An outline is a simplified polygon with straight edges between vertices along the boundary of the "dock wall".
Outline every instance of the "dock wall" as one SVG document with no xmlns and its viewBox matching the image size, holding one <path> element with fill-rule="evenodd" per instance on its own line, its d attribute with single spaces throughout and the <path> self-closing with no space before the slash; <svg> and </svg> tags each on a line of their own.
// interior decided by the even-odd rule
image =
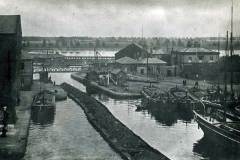
<svg viewBox="0 0 240 160">
<path fill-rule="evenodd" d="M 9 132 L 7 132 L 7 137 L 3 138 L 1 136 L 0 141 L 0 159 L 3 160 L 16 160 L 22 158 L 24 155 L 26 150 L 28 135 L 29 131 L 31 110 L 32 96 L 32 92 L 30 91 L 21 91 L 20 98 L 20 105 L 16 107 L 17 120 L 15 124 L 14 123 L 14 128 L 9 130 Z"/>
<path fill-rule="evenodd" d="M 96 91 L 100 91 L 105 94 L 110 96 L 111 97 L 118 99 L 133 99 L 140 98 L 143 96 L 139 93 L 130 93 L 126 92 L 124 93 L 120 92 L 116 92 L 111 90 L 106 87 L 98 85 L 96 82 L 86 82 L 88 81 L 84 78 L 80 76 L 75 74 L 71 74 L 71 78 L 72 78 L 77 81 L 78 81 L 86 86 L 89 90 Z"/>
<path fill-rule="evenodd" d="M 118 152 L 121 157 L 126 160 L 170 160 L 168 158 L 157 150 L 153 148 L 138 136 L 135 134 L 123 124 L 111 114 L 111 113 L 103 104 L 96 100 L 92 97 L 88 96 L 86 93 L 82 92 L 76 88 L 66 83 L 61 84 L 63 89 L 67 92 L 70 98 L 71 98 L 82 107 L 86 115 L 88 120 L 93 126 L 101 135 L 116 152 Z"/>
</svg>

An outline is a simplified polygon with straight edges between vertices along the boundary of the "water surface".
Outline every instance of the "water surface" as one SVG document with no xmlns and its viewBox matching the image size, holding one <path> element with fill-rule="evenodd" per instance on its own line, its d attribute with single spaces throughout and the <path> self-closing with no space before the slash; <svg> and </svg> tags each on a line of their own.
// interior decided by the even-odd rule
<svg viewBox="0 0 240 160">
<path fill-rule="evenodd" d="M 57 102 L 56 107 L 46 108 L 38 109 L 40 108 L 33 108 L 31 115 L 31 121 L 28 140 L 27 149 L 24 160 L 82 160 L 80 159 L 89 160 L 103 160 L 107 159 L 120 160 L 120 156 L 110 148 L 110 147 L 94 128 L 91 125 L 87 120 L 86 116 L 81 108 L 71 99 L 67 99 L 66 101 Z"/>
<path fill-rule="evenodd" d="M 143 139 L 150 145 L 158 150 L 164 154 L 168 157 L 175 160 L 194 160 L 207 159 L 214 160 L 219 159 L 226 160 L 230 159 L 232 160 L 236 160 L 240 159 L 240 157 L 227 152 L 223 149 L 218 146 L 207 141 L 203 138 L 203 134 L 202 130 L 198 128 L 198 125 L 192 118 L 188 113 L 162 113 L 151 111 L 145 110 L 137 112 L 135 106 L 141 104 L 141 99 L 135 100 L 116 100 L 102 94 L 96 94 L 92 96 L 104 104 L 114 116 L 120 120 L 124 124 Z M 71 73 L 52 73 L 52 80 L 54 80 L 58 83 L 64 82 L 64 81 L 76 87 L 85 92 L 85 87 L 78 82 L 71 79 L 70 76 Z"/>
</svg>

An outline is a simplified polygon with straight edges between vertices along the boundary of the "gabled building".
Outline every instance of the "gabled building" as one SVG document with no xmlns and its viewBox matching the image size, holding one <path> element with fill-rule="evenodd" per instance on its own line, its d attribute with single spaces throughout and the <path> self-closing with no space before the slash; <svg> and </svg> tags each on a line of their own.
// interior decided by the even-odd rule
<svg viewBox="0 0 240 160">
<path fill-rule="evenodd" d="M 121 58 L 124 57 L 129 57 L 133 59 L 137 60 L 145 58 L 151 54 L 145 49 L 141 46 L 135 43 L 133 43 L 131 44 L 117 52 L 115 55 L 115 58 L 116 60 Z"/>
<path fill-rule="evenodd" d="M 163 51 L 159 54 L 150 50 L 149 52 L 141 46 L 135 43 L 132 43 L 115 54 L 115 68 L 119 68 L 124 71 L 128 73 L 137 74 L 147 75 L 147 73 L 152 76 L 167 75 L 167 71 L 166 68 L 167 62 L 161 60 L 159 55 L 165 55 Z"/>
<path fill-rule="evenodd" d="M 22 35 L 21 22 L 20 15 L 0 15 L 0 66 L 1 70 L 0 75 L 0 105 L 6 105 L 10 107 L 11 108 L 17 104 L 18 96 L 19 98 L 20 80 L 20 65 L 21 53 Z"/>
<path fill-rule="evenodd" d="M 137 71 L 138 73 L 143 75 L 147 74 L 147 70 L 149 75 L 157 75 L 161 73 L 163 66 L 166 66 L 167 63 L 157 58 L 145 58 L 143 59 L 138 61 Z"/>
<path fill-rule="evenodd" d="M 216 63 L 219 59 L 219 52 L 218 52 L 203 48 L 187 48 L 177 51 L 172 51 L 172 54 L 175 59 L 176 59 L 176 63 L 180 65 L 186 65 L 194 63 L 201 63 L 199 64 L 208 63 Z"/>
<path fill-rule="evenodd" d="M 161 59 L 162 58 L 166 55 L 169 55 L 166 50 L 165 52 L 163 49 L 154 49 L 156 50 L 152 50 L 151 57 L 153 58 L 157 58 Z"/>
<path fill-rule="evenodd" d="M 114 69 L 110 71 L 110 79 L 116 84 L 114 85 L 124 86 L 127 80 L 127 74 L 123 71 L 120 69 Z"/>
<path fill-rule="evenodd" d="M 121 58 L 116 60 L 115 67 L 119 68 L 124 71 L 127 72 L 134 72 L 138 69 L 137 68 L 138 61 L 129 57 L 123 57 Z"/>
<path fill-rule="evenodd" d="M 207 70 L 207 67 L 211 67 L 212 65 L 216 65 L 219 59 L 219 52 L 213 51 L 208 49 L 202 48 L 192 47 L 194 48 L 188 48 L 182 49 L 178 51 L 172 51 L 171 56 L 172 54 L 172 64 L 178 66 L 178 69 L 179 67 L 181 73 L 185 75 L 187 78 L 188 76 L 192 77 L 196 75 L 201 75 L 203 71 L 204 72 L 207 72 L 202 69 Z"/>
</svg>

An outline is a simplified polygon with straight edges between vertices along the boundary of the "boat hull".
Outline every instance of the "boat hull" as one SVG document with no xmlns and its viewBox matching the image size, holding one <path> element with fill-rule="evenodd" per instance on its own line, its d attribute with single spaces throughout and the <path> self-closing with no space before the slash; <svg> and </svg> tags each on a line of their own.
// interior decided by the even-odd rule
<svg viewBox="0 0 240 160">
<path fill-rule="evenodd" d="M 148 94 L 142 93 L 143 96 L 142 101 L 142 105 L 146 108 L 156 108 L 166 112 L 180 111 L 187 112 L 192 112 L 192 106 L 190 102 L 184 101 L 180 101 L 173 99 L 163 99 L 165 100 L 159 99 L 154 99 L 147 95 Z"/>
<path fill-rule="evenodd" d="M 152 109 L 156 110 L 156 109 L 161 112 L 161 111 L 164 112 L 171 112 L 176 111 L 177 107 L 176 103 L 174 101 L 164 100 L 160 100 L 154 99 L 143 93 L 142 92 L 143 96 L 142 101 L 142 105 L 146 108 Z"/>
<path fill-rule="evenodd" d="M 199 126 L 202 130 L 204 133 L 204 137 L 210 141 L 222 147 L 225 147 L 229 149 L 229 148 L 234 151 L 239 151 L 240 147 L 240 143 L 239 138 L 235 137 L 223 129 L 212 124 L 205 119 L 194 111 L 195 116 L 195 120 L 196 120 Z"/>
<path fill-rule="evenodd" d="M 37 107 L 41 108 L 48 107 L 55 107 L 56 105 L 55 100 L 56 102 L 55 98 L 55 94 L 49 91 L 43 91 L 39 93 L 34 97 L 32 105 L 32 107 Z"/>
</svg>

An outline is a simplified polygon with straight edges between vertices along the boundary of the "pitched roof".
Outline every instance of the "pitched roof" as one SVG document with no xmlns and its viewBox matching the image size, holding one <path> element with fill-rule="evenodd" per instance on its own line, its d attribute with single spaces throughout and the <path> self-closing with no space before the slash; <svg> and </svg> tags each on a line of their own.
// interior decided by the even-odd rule
<svg viewBox="0 0 240 160">
<path fill-rule="evenodd" d="M 161 60 L 162 59 L 154 58 L 148 58 L 148 61 L 147 58 L 145 58 L 141 60 L 140 59 L 138 63 L 141 64 L 148 64 L 146 63 L 151 64 L 166 64 L 166 62 Z"/>
<path fill-rule="evenodd" d="M 186 49 L 182 49 L 181 52 L 213 52 L 211 50 L 203 48 L 184 48 Z"/>
<path fill-rule="evenodd" d="M 213 51 L 209 49 L 203 48 L 198 48 L 194 47 L 196 48 L 185 48 L 178 51 L 176 52 L 185 54 L 190 53 L 198 53 L 209 54 L 207 53 L 214 54 L 219 54 L 219 52 Z"/>
<path fill-rule="evenodd" d="M 124 64 L 137 64 L 138 62 L 136 60 L 129 57 L 123 57 L 121 58 L 116 60 L 117 63 Z"/>
<path fill-rule="evenodd" d="M 124 48 L 120 50 L 116 53 L 115 54 L 116 59 L 123 58 L 121 57 L 127 56 L 135 59 L 136 57 L 137 59 L 136 54 L 137 53 L 142 53 L 146 54 L 149 52 L 140 45 L 136 43 L 132 43 L 130 44 Z"/>
<path fill-rule="evenodd" d="M 162 50 L 163 49 L 159 49 L 157 50 L 153 50 L 152 53 L 153 55 L 157 55 L 168 54 L 167 52 Z"/>
<path fill-rule="evenodd" d="M 129 45 L 135 46 L 143 50 L 148 51 L 146 50 L 142 47 L 142 46 L 138 44 L 133 42 L 133 43 Z"/>
<path fill-rule="evenodd" d="M 117 74 L 121 72 L 124 72 L 120 69 L 114 69 L 110 71 L 112 74 Z"/>
<path fill-rule="evenodd" d="M 0 15 L 0 34 L 9 34 L 16 33 L 17 31 L 17 25 L 20 24 L 20 15 Z"/>
</svg>

